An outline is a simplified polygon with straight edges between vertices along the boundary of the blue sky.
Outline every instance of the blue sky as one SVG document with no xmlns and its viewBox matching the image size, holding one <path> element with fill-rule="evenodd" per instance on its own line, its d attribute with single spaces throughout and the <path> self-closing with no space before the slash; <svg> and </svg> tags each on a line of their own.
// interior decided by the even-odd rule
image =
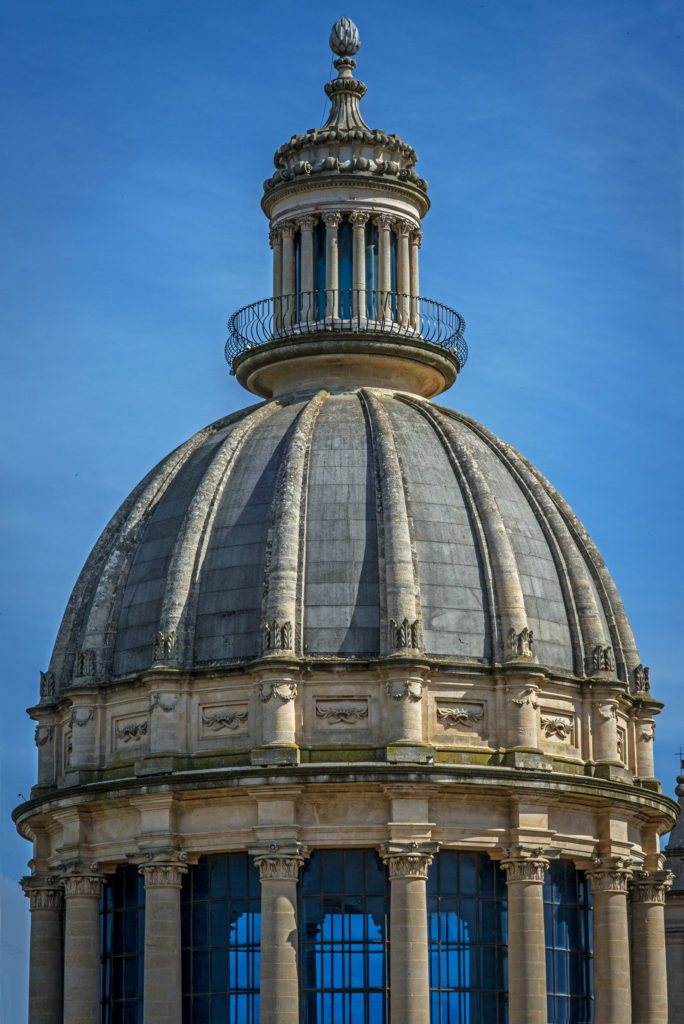
<svg viewBox="0 0 684 1024">
<path fill-rule="evenodd" d="M 536 463 L 574 507 L 598 544 L 625 600 L 655 696 L 668 703 L 658 727 L 656 757 L 666 792 L 671 792 L 684 730 L 681 666 L 681 200 L 680 189 L 682 17 L 676 0 L 493 0 L 489 3 L 367 2 L 359 9 L 264 1 L 257 5 L 149 0 L 24 2 L 4 9 L 2 247 L 0 310 L 3 343 L 1 471 L 7 498 L 0 513 L 3 538 L 0 614 L 4 677 L 0 846 L 5 1022 L 24 1020 L 25 923 L 16 879 L 23 874 L 30 847 L 13 834 L 8 813 L 35 778 L 34 731 L 23 710 L 34 701 L 69 591 L 95 539 L 121 500 L 160 457 L 205 424 L 252 401 L 228 373 L 221 357 L 227 316 L 237 307 L 270 293 L 270 251 L 259 201 L 275 148 L 295 132 L 320 125 L 326 105 L 322 85 L 330 76 L 329 29 L 343 12 L 358 21 L 362 41 L 357 74 L 369 87 L 361 108 L 370 125 L 399 133 L 417 149 L 432 201 L 421 252 L 421 291 L 464 314 L 471 356 L 463 376 L 443 401 L 485 423 Z"/>
</svg>

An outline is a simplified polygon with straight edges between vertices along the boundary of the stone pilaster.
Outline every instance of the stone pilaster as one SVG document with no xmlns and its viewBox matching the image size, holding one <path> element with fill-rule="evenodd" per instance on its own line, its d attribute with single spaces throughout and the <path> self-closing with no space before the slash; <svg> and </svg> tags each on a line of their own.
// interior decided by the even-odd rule
<svg viewBox="0 0 684 1024">
<path fill-rule="evenodd" d="M 653 753 L 656 724 L 651 716 L 647 713 L 638 714 L 634 724 L 635 730 L 636 760 L 636 772 L 638 777 L 644 779 L 654 779 L 654 757 Z"/>
<path fill-rule="evenodd" d="M 394 225 L 397 238 L 397 290 L 399 294 L 397 311 L 401 325 L 408 326 L 410 317 L 410 270 L 409 237 L 412 226 L 410 221 L 398 218 Z"/>
<path fill-rule="evenodd" d="M 283 306 L 282 311 L 284 326 L 291 326 L 294 321 L 296 277 L 295 265 L 294 242 L 295 225 L 291 222 L 287 222 L 281 226 L 282 246 L 282 283 L 281 290 Z"/>
<path fill-rule="evenodd" d="M 70 769 L 75 770 L 92 767 L 96 762 L 96 743 L 97 735 L 96 722 L 97 709 L 91 704 L 81 704 L 73 707 L 71 713 L 72 737 L 72 745 L 70 763 Z"/>
<path fill-rule="evenodd" d="M 301 313 L 302 321 L 306 322 L 316 319 L 315 313 L 314 286 L 314 254 L 313 233 L 316 220 L 314 216 L 308 215 L 301 218 L 296 222 L 301 232 L 301 253 L 300 260 L 301 302 L 302 306 Z"/>
<path fill-rule="evenodd" d="M 252 763 L 265 764 L 298 763 L 299 751 L 296 742 L 296 731 L 295 704 L 297 693 L 297 683 L 294 675 L 283 671 L 262 678 L 258 685 L 258 697 L 261 720 L 261 744 L 252 750 L 251 757 Z"/>
<path fill-rule="evenodd" d="M 63 919 L 64 907 L 63 888 L 57 884 L 56 876 L 30 876 L 21 880 L 22 887 L 30 902 L 29 1008 L 28 1024 L 61 1024 L 63 1017 L 63 981 L 64 969 L 63 946 Z"/>
<path fill-rule="evenodd" d="M 628 884 L 632 874 L 628 861 L 619 857 L 595 858 L 594 867 L 588 872 L 592 887 L 594 947 L 594 972 L 595 1024 L 614 1024 L 631 1021 L 630 957 L 627 906 Z"/>
<path fill-rule="evenodd" d="M 423 740 L 423 697 L 425 685 L 423 677 L 406 669 L 390 672 L 386 682 L 387 704 L 387 714 L 389 733 L 386 755 L 389 762 L 422 762 L 431 761 L 434 756 L 433 748 Z"/>
<path fill-rule="evenodd" d="M 143 1024 L 182 1024 L 181 931 L 180 896 L 183 875 L 188 869 L 180 858 L 168 859 L 153 859 L 138 868 L 145 881 L 144 994 Z"/>
<path fill-rule="evenodd" d="M 355 316 L 365 318 L 367 314 L 366 293 L 366 257 L 365 234 L 366 226 L 370 217 L 369 211 L 353 211 L 349 216 L 353 231 L 353 308 Z"/>
<path fill-rule="evenodd" d="M 632 1012 L 632 1024 L 668 1024 L 667 974 L 664 917 L 665 898 L 673 877 L 670 871 L 639 871 L 629 885 L 631 901 L 631 940 Z"/>
<path fill-rule="evenodd" d="M 429 868 L 437 845 L 430 843 L 398 843 L 388 842 L 382 848 L 380 853 L 388 869 L 391 902 L 390 925 L 391 1024 L 427 1024 L 430 1020 L 426 885 Z"/>
<path fill-rule="evenodd" d="M 544 877 L 549 863 L 539 849 L 511 848 L 502 864 L 507 876 L 508 910 L 509 1024 L 547 1024 L 547 995 L 543 898 Z"/>
<path fill-rule="evenodd" d="M 338 230 L 342 217 L 341 213 L 332 211 L 323 214 L 322 218 L 326 228 L 326 318 L 336 318 L 338 314 L 339 264 Z"/>
<path fill-rule="evenodd" d="M 97 865 L 91 865 L 90 871 L 77 869 L 64 876 L 65 916 L 64 941 L 64 1024 L 100 1024 L 100 928 L 99 913 L 101 890 L 104 877 L 97 873 Z"/>
<path fill-rule="evenodd" d="M 261 890 L 260 1008 L 260 1024 L 299 1024 L 299 989 L 297 963 L 298 942 L 296 912 L 298 875 L 306 853 L 306 848 L 296 847 L 296 852 L 281 852 L 274 843 L 272 852 L 253 851 L 254 861 L 260 872 Z"/>
</svg>

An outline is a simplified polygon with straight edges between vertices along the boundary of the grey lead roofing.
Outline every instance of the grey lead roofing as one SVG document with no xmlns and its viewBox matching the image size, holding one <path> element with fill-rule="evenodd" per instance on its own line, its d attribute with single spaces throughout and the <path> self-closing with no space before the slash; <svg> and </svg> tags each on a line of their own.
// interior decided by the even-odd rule
<svg viewBox="0 0 684 1024">
<path fill-rule="evenodd" d="M 569 507 L 532 465 L 478 423 L 420 398 L 369 388 L 284 402 L 273 401 L 254 406 L 205 428 L 163 460 L 136 488 L 103 532 L 76 584 L 61 625 L 49 670 L 55 693 L 81 674 L 98 683 L 133 675 L 160 661 L 186 670 L 240 665 L 262 656 L 277 631 L 289 626 L 288 652 L 300 657 L 366 660 L 391 655 L 393 623 L 418 623 L 415 653 L 439 660 L 499 663 L 507 658 L 509 640 L 526 628 L 534 632 L 534 660 L 562 672 L 588 676 L 595 647 L 612 647 L 618 676 L 629 681 L 640 661 L 622 602 L 595 546 Z"/>
</svg>

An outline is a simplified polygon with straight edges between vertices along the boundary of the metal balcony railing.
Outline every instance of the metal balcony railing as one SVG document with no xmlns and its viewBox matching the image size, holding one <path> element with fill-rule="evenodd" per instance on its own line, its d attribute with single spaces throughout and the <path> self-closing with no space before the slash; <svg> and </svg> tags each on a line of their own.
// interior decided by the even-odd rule
<svg viewBox="0 0 684 1024">
<path fill-rule="evenodd" d="M 275 342 L 328 333 L 382 335 L 411 344 L 424 343 L 435 345 L 455 354 L 462 369 L 468 357 L 468 347 L 464 337 L 465 321 L 457 311 L 432 300 L 401 293 L 362 289 L 326 289 L 267 298 L 238 309 L 228 320 L 229 335 L 225 347 L 226 359 L 232 369 L 234 361 L 244 352 Z"/>
</svg>

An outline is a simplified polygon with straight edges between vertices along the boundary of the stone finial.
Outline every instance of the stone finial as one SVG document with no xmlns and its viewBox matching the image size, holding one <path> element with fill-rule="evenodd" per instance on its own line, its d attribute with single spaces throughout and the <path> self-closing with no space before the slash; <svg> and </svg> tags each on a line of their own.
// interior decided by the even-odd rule
<svg viewBox="0 0 684 1024">
<path fill-rule="evenodd" d="M 329 43 L 331 50 L 340 57 L 351 57 L 357 53 L 361 45 L 358 30 L 353 21 L 346 17 L 342 17 L 332 27 Z"/>
</svg>

